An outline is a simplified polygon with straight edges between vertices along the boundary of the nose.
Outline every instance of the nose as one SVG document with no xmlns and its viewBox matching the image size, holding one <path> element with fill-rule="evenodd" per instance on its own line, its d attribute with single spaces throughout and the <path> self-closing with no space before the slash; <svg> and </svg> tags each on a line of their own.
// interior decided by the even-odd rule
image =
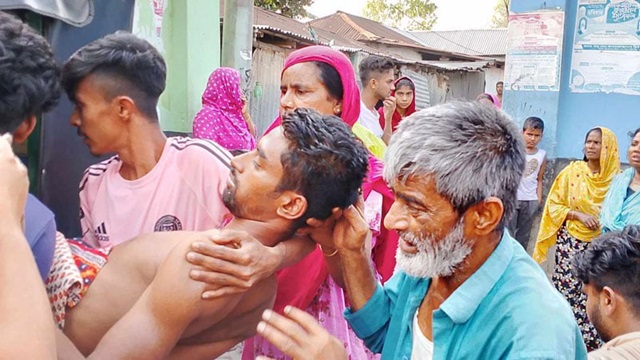
<svg viewBox="0 0 640 360">
<path fill-rule="evenodd" d="M 76 108 L 75 107 L 71 115 L 70 116 L 69 121 L 72 126 L 78 127 L 81 125 L 81 121 L 80 117 Z"/>
<path fill-rule="evenodd" d="M 295 105 L 290 91 L 286 91 L 283 95 L 282 93 L 280 99 L 280 104 L 281 110 L 284 110 L 284 112 L 289 112 L 295 109 Z"/>
<path fill-rule="evenodd" d="M 390 209 L 384 219 L 384 226 L 389 230 L 403 231 L 408 229 L 408 223 L 401 210 L 401 205 L 396 200 L 392 205 Z"/>
<path fill-rule="evenodd" d="M 244 168 L 242 165 L 242 157 L 246 155 L 247 154 L 241 154 L 243 155 L 239 155 L 233 158 L 231 158 L 231 171 L 234 172 L 242 172 L 242 168 L 243 170 Z"/>
</svg>

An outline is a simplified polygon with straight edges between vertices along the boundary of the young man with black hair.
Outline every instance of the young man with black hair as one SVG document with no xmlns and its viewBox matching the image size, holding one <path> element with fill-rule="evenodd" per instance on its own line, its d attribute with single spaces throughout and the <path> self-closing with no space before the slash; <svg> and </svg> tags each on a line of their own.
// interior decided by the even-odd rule
<svg viewBox="0 0 640 360">
<path fill-rule="evenodd" d="M 202 299 L 202 294 L 217 287 L 188 279 L 194 267 L 185 260 L 194 243 L 208 243 L 217 231 L 194 233 L 175 232 L 148 234 L 114 247 L 110 253 L 80 246 L 67 240 L 69 250 L 64 251 L 64 242 L 57 247 L 53 273 L 60 278 L 68 278 L 71 266 L 64 266 L 64 258 L 72 258 L 82 275 L 82 282 L 76 286 L 67 282 L 64 293 L 54 297 L 65 299 L 55 308 L 65 310 L 55 314 L 57 319 L 64 319 L 63 331 L 83 354 L 98 359 L 151 358 L 208 359 L 215 358 L 236 344 L 254 334 L 262 311 L 273 304 L 276 288 L 274 273 L 255 284 L 245 292 L 211 299 Z M 287 239 L 310 219 L 322 220 L 331 216 L 335 208 L 345 208 L 356 201 L 368 167 L 368 152 L 352 135 L 348 126 L 335 116 L 323 116 L 312 110 L 298 109 L 284 116 L 282 125 L 263 137 L 255 150 L 234 158 L 231 162 L 232 172 L 224 192 L 224 201 L 235 217 L 221 232 L 235 238 L 253 237 L 269 248 Z M 233 244 L 242 248 L 244 243 Z"/>
<path fill-rule="evenodd" d="M 587 296 L 586 310 L 589 318 L 601 337 L 606 343 L 602 348 L 589 354 L 589 359 L 615 360 L 622 359 L 640 359 L 640 226 L 634 225 L 628 225 L 622 231 L 606 233 L 594 240 L 586 251 L 577 254 L 573 261 L 573 270 L 578 278 L 583 284 L 582 290 Z"/>
<path fill-rule="evenodd" d="M 391 123 L 385 125 L 384 129 L 380 127 L 379 120 L 379 115 L 375 107 L 378 102 L 383 101 L 384 107 L 395 110 L 395 98 L 390 94 L 394 89 L 394 65 L 392 61 L 387 58 L 371 55 L 362 60 L 359 66 L 359 74 L 362 85 L 361 100 L 361 112 L 358 122 L 387 144 L 393 131 Z"/>
<path fill-rule="evenodd" d="M 62 82 L 65 90 L 75 107 L 70 119 L 93 155 L 116 153 L 114 157 L 90 167 L 85 171 L 79 189 L 83 240 L 94 247 L 108 248 L 142 234 L 157 231 L 192 230 L 196 231 L 220 228 L 229 213 L 222 201 L 222 193 L 229 175 L 231 155 L 223 148 L 212 141 L 180 137 L 166 138 L 161 129 L 157 112 L 158 99 L 165 88 L 166 65 L 160 53 L 148 42 L 129 33 L 119 32 L 106 36 L 82 47 L 67 60 L 63 67 Z"/>
<path fill-rule="evenodd" d="M 0 132 L 12 134 L 13 142 L 19 144 L 25 142 L 36 126 L 37 116 L 53 108 L 58 102 L 60 95 L 59 68 L 56 63 L 52 51 L 44 38 L 18 19 L 4 12 L 0 12 Z M 28 195 L 25 208 L 25 235 L 36 260 L 41 278 L 45 278 L 51 265 L 53 249 L 55 242 L 56 225 L 53 213 L 33 195 Z"/>
</svg>

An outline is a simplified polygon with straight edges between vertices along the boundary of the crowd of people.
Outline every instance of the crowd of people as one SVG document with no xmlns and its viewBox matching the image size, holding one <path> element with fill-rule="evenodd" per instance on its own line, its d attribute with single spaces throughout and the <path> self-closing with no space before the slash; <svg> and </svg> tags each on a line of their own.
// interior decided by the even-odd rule
<svg viewBox="0 0 640 360">
<path fill-rule="evenodd" d="M 0 12 L 0 213 L 0 281 L 5 289 L 0 297 L 0 349 L 7 358 L 68 359 L 214 359 L 242 345 L 241 359 L 640 359 L 640 129 L 634 131 L 627 155 L 630 167 L 622 172 L 617 138 L 611 130 L 599 126 L 586 132 L 583 159 L 572 162 L 558 174 L 545 199 L 543 189 L 548 154 L 538 146 L 544 134 L 544 121 L 535 115 L 525 119 L 521 130 L 502 109 L 502 82 L 496 85 L 497 95 L 482 94 L 474 101 L 452 102 L 417 110 L 415 82 L 405 76 L 396 77 L 394 62 L 372 54 L 359 63 L 357 75 L 348 57 L 326 46 L 309 46 L 290 53 L 280 75 L 280 113 L 261 137 L 257 135 L 237 69 L 215 68 L 202 95 L 202 108 L 193 121 L 193 137 L 166 137 L 159 124 L 157 103 L 166 86 L 166 64 L 161 54 L 146 41 L 126 32 L 113 33 L 81 47 L 59 67 L 47 41 L 14 16 Z M 69 119 L 93 155 L 116 155 L 87 169 L 79 182 L 81 239 L 70 239 L 56 231 L 54 215 L 27 190 L 27 172 L 10 145 L 25 141 L 36 125 L 38 115 L 55 107 L 63 90 L 75 107 Z M 537 263 L 545 261 L 552 246 L 556 247 L 552 281 Z M 541 219 L 532 255 L 527 251 L 540 207 Z"/>
</svg>

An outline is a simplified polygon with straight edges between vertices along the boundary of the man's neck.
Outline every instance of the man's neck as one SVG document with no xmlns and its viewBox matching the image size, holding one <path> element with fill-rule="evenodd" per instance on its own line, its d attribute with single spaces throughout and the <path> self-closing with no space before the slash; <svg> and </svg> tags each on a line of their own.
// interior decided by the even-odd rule
<svg viewBox="0 0 640 360">
<path fill-rule="evenodd" d="M 362 92 L 361 97 L 362 101 L 369 110 L 371 111 L 375 109 L 375 105 L 377 104 L 379 100 L 373 91 L 372 91 L 368 88 L 364 88 Z"/>
<path fill-rule="evenodd" d="M 472 247 L 472 251 L 460 266 L 451 276 L 445 277 L 434 277 L 429 288 L 429 293 L 433 292 L 436 298 L 441 299 L 439 306 L 443 302 L 458 288 L 476 272 L 487 260 L 493 253 L 502 239 L 501 233 L 495 233 L 483 238 L 479 239 L 475 241 Z"/>
<path fill-rule="evenodd" d="M 139 179 L 149 173 L 157 164 L 163 152 L 166 141 L 166 137 L 157 123 L 148 122 L 131 128 L 124 136 L 124 147 L 118 151 L 118 155 L 122 163 L 120 174 L 124 179 L 131 180 Z"/>
<path fill-rule="evenodd" d="M 526 153 L 530 155 L 533 155 L 537 153 L 538 152 L 538 148 L 536 147 L 530 148 L 526 147 L 528 148 L 525 148 Z"/>
<path fill-rule="evenodd" d="M 630 310 L 626 310 L 621 312 L 617 312 L 616 316 L 612 317 L 610 323 L 616 324 L 615 329 L 610 333 L 611 339 L 613 339 L 626 334 L 634 332 L 640 332 L 640 321 L 635 315 L 634 317 Z"/>
<path fill-rule="evenodd" d="M 287 231 L 283 231 L 282 225 L 274 222 L 263 222 L 235 217 L 224 227 L 224 230 L 232 230 L 243 231 L 259 241 L 266 246 L 273 247 L 281 241 L 292 236 Z"/>
</svg>

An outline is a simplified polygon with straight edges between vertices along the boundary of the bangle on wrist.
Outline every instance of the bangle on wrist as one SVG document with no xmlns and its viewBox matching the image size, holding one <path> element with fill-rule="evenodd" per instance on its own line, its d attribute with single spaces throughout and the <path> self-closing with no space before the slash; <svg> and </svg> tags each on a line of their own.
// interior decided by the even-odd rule
<svg viewBox="0 0 640 360">
<path fill-rule="evenodd" d="M 338 250 L 339 249 L 336 249 L 332 252 L 328 254 L 325 252 L 321 245 L 318 245 L 322 253 L 325 257 L 331 257 L 337 254 Z"/>
</svg>

